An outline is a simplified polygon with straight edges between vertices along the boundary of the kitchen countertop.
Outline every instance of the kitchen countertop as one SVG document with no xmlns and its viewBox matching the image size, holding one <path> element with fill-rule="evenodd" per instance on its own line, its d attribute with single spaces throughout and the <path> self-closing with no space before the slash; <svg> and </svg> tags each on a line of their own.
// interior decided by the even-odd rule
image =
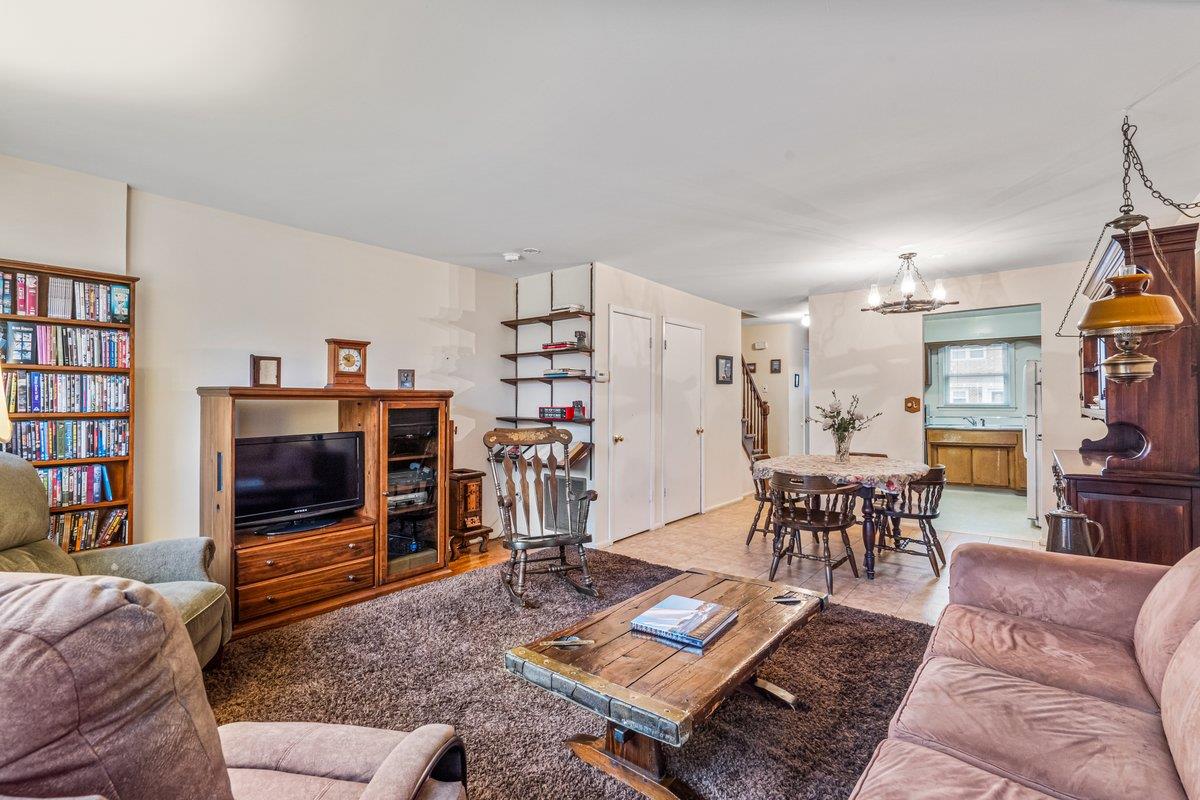
<svg viewBox="0 0 1200 800">
<path fill-rule="evenodd" d="M 1023 426 L 1015 424 L 1011 425 L 964 426 L 954 425 L 925 425 L 926 430 L 958 430 L 973 431 L 1019 431 L 1023 430 Z"/>
</svg>

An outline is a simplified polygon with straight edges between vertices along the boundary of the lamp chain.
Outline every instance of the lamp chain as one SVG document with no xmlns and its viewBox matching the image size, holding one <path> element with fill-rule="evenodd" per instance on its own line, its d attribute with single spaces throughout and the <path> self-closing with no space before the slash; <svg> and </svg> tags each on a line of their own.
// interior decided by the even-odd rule
<svg viewBox="0 0 1200 800">
<path fill-rule="evenodd" d="M 1082 338 L 1078 335 L 1069 335 L 1062 332 L 1066 322 L 1074 305 L 1080 294 L 1084 283 L 1088 275 L 1110 223 L 1104 223 L 1091 253 L 1081 272 L 1080 277 L 1071 299 L 1060 321 L 1055 334 L 1056 338 Z"/>
<path fill-rule="evenodd" d="M 1191 218 L 1200 218 L 1200 213 L 1188 214 L 1189 209 L 1200 209 L 1200 202 L 1182 203 L 1172 200 L 1161 193 L 1146 174 L 1143 162 L 1133 142 L 1133 138 L 1137 131 L 1137 126 L 1131 123 L 1126 115 L 1122 127 L 1124 160 L 1123 195 L 1123 203 L 1120 210 L 1123 214 L 1130 214 L 1133 210 L 1130 188 L 1131 176 L 1131 168 L 1136 170 L 1144 185 L 1153 197 L 1168 206 L 1172 207 L 1185 216 Z"/>
</svg>

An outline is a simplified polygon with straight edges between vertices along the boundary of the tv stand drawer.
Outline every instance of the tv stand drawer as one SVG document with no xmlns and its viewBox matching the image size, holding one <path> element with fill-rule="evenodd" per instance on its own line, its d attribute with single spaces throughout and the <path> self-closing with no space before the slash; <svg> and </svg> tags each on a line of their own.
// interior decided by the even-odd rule
<svg viewBox="0 0 1200 800">
<path fill-rule="evenodd" d="M 236 551 L 237 569 L 236 584 L 240 587 L 245 585 L 373 556 L 375 551 L 375 527 L 370 525 L 336 532 L 283 540 L 269 544 Z"/>
<path fill-rule="evenodd" d="M 373 557 L 276 579 L 261 582 L 238 588 L 238 619 L 244 621 L 342 594 L 373 586 L 375 565 Z"/>
</svg>

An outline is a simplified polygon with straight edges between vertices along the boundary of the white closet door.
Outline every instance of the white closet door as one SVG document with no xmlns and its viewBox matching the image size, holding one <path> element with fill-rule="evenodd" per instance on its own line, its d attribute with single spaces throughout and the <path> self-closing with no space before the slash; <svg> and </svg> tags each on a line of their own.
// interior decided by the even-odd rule
<svg viewBox="0 0 1200 800">
<path fill-rule="evenodd" d="M 652 325 L 650 317 L 641 313 L 612 309 L 610 315 L 609 365 L 610 369 L 609 399 L 610 415 L 610 533 L 613 541 L 647 530 L 653 526 L 653 489 L 654 481 Z"/>
<path fill-rule="evenodd" d="M 668 321 L 664 325 L 664 346 L 662 364 L 662 402 L 661 419 L 663 447 L 662 475 L 664 524 L 702 512 L 703 446 L 703 416 L 702 401 L 704 365 L 703 330 L 697 326 Z"/>
</svg>

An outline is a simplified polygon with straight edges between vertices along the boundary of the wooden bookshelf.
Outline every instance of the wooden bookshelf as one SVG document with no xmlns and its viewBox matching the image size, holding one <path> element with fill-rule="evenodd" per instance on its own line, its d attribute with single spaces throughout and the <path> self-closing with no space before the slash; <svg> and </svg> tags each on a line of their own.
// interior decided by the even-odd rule
<svg viewBox="0 0 1200 800">
<path fill-rule="evenodd" d="M 135 414 L 135 372 L 136 278 L 125 275 L 0 259 L 0 272 L 15 276 L 20 273 L 37 278 L 37 307 L 32 314 L 0 313 L 0 330 L 6 342 L 11 342 L 10 323 L 61 327 L 74 331 L 96 330 L 106 336 L 127 334 L 128 366 L 94 366 L 70 364 L 9 363 L 9 347 L 0 348 L 0 360 L 3 364 L 4 383 L 0 388 L 0 402 L 7 404 L 16 434 L 31 423 L 47 422 L 51 426 L 76 423 L 81 426 L 109 422 L 122 426 L 127 448 L 126 454 L 76 458 L 38 458 L 30 451 L 21 452 L 18 436 L 3 449 L 21 453 L 36 469 L 49 469 L 101 466 L 105 468 L 113 499 L 55 505 L 52 498 L 50 510 L 53 520 L 65 514 L 96 513 L 99 531 L 103 531 L 106 521 L 113 512 L 122 511 L 126 514 L 123 534 L 118 534 L 108 546 L 119 546 L 136 541 L 134 524 Z M 46 374 L 64 382 L 86 380 L 88 375 L 106 378 L 125 377 L 127 389 L 127 404 L 119 410 L 32 410 L 33 396 L 29 397 L 30 406 L 14 410 L 7 388 L 19 380 L 27 381 L 35 373 Z M 128 322 L 81 319 L 73 288 L 79 282 L 107 287 L 127 287 L 129 294 Z M 70 318 L 50 317 L 50 281 L 51 277 L 72 280 Z M 64 550 L 91 549 L 81 546 L 72 548 L 68 533 L 62 543 Z M 16 311 L 16 284 L 14 280 L 12 311 Z M 92 308 L 98 308 L 102 295 L 96 294 Z M 39 353 L 37 361 L 49 360 L 45 353 Z M 82 401 L 74 400 L 70 407 L 82 407 Z"/>
</svg>

